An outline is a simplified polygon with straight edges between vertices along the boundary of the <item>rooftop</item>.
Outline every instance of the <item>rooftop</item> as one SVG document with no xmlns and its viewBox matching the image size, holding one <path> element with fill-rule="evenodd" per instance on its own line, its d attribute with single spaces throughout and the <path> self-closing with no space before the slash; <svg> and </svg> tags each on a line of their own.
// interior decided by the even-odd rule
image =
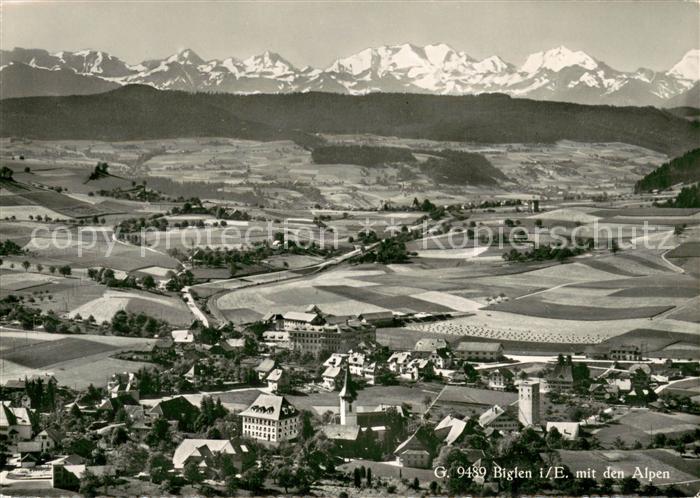
<svg viewBox="0 0 700 498">
<path fill-rule="evenodd" d="M 438 338 L 423 338 L 415 343 L 414 350 L 420 352 L 431 352 L 438 349 L 443 349 L 447 347 L 447 343 L 444 339 Z"/>
<path fill-rule="evenodd" d="M 274 420 L 278 420 L 295 417 L 299 414 L 298 410 L 284 397 L 280 396 L 261 394 L 247 409 L 240 413 L 240 416 L 246 416 Z"/>
<path fill-rule="evenodd" d="M 299 312 L 293 311 L 289 311 L 283 314 L 283 319 L 287 320 L 298 321 L 309 323 L 313 322 L 320 318 L 317 314 L 313 313 Z"/>
<path fill-rule="evenodd" d="M 463 341 L 458 344 L 456 350 L 464 352 L 498 352 L 502 350 L 502 346 L 501 343 L 489 342 L 485 342 Z"/>
<path fill-rule="evenodd" d="M 226 454 L 237 454 L 230 440 L 206 439 L 184 439 L 176 449 L 173 458 L 173 464 L 175 468 L 183 468 L 187 459 L 192 456 L 205 456 L 205 454 L 221 453 Z M 240 451 L 247 452 L 246 446 L 239 446 Z"/>
</svg>

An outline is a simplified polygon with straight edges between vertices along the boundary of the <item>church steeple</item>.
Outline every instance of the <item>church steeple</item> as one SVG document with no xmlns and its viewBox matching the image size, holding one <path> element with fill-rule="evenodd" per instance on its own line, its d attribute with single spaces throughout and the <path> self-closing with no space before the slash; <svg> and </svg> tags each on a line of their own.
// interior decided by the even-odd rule
<svg viewBox="0 0 700 498">
<path fill-rule="evenodd" d="M 353 409 L 353 402 L 357 399 L 357 394 L 352 379 L 348 365 L 345 366 L 344 383 L 339 395 L 340 401 L 340 424 L 346 426 L 357 426 L 357 416 Z"/>
<path fill-rule="evenodd" d="M 351 402 L 357 399 L 357 395 L 356 390 L 350 372 L 349 367 L 347 364 L 345 367 L 344 380 L 343 387 L 339 393 L 339 397 L 346 400 Z"/>
</svg>

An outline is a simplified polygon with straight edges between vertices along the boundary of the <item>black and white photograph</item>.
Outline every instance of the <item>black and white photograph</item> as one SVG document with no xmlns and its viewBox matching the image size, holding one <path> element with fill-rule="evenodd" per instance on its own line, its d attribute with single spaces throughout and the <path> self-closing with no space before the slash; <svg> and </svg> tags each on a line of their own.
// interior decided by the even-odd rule
<svg viewBox="0 0 700 498">
<path fill-rule="evenodd" d="M 700 0 L 0 0 L 0 496 L 17 497 L 539 497 L 700 497 Z"/>
</svg>

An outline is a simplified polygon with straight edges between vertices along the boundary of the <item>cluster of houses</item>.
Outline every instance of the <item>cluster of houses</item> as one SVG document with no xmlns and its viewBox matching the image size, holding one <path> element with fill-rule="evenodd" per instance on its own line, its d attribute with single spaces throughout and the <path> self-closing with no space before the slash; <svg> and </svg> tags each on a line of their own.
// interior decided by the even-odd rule
<svg viewBox="0 0 700 498">
<path fill-rule="evenodd" d="M 334 446 L 337 456 L 364 459 L 370 439 L 393 453 L 399 467 L 430 468 L 441 447 L 459 444 L 476 424 L 491 438 L 530 427 L 543 432 L 557 431 L 564 439 L 573 440 L 580 436 L 580 422 L 543 421 L 543 394 L 583 395 L 575 366 L 570 357 L 551 363 L 517 364 L 505 357 L 502 343 L 467 339 L 452 345 L 442 338 L 421 338 L 411 350 L 377 353 L 376 328 L 394 324 L 394 314 L 386 312 L 349 316 L 325 314 L 317 305 L 304 310 L 270 314 L 263 319 L 262 341 L 272 350 L 285 349 L 324 357 L 318 387 L 337 393 L 337 406 L 324 407 L 323 425 L 318 428 Z M 304 425 L 304 414 L 295 404 L 289 367 L 270 356 L 244 357 L 253 364 L 256 379 L 266 386 L 249 406 L 237 413 L 241 440 L 178 438 L 179 443 L 172 456 L 173 469 L 179 471 L 192 462 L 204 473 L 215 465 L 220 455 L 229 455 L 241 469 L 255 459 L 249 441 L 272 447 L 298 440 Z M 140 399 L 137 375 L 127 372 L 113 375 L 107 384 L 105 398 L 87 408 L 76 401 L 63 408 L 117 414 L 127 417 L 130 431 L 148 434 L 156 420 L 165 419 L 175 432 L 192 426 L 201 411 L 185 396 L 163 398 L 154 403 Z M 610 403 L 648 394 L 653 382 L 668 382 L 670 377 L 640 361 L 643 354 L 637 346 L 619 345 L 594 347 L 587 353 L 591 360 L 606 360 L 605 367 L 593 367 L 586 387 L 591 400 Z M 409 431 L 410 409 L 403 405 L 358 400 L 361 387 L 384 383 L 384 374 L 401 383 L 441 379 L 461 393 L 455 409 L 432 425 L 420 424 L 417 430 Z M 66 436 L 53 429 L 39 427 L 30 401 L 25 395 L 18 404 L 3 400 L 0 406 L 0 436 L 12 457 L 9 463 L 18 467 L 33 467 L 59 446 Z M 88 467 L 79 455 L 61 453 L 49 461 L 54 486 L 75 491 Z M 185 351 L 197 347 L 196 335 L 192 330 L 175 330 L 168 341 Z M 246 337 L 223 339 L 207 351 L 242 351 L 246 346 Z M 95 423 L 89 430 L 104 436 L 125 425 L 122 420 L 112 423 Z M 197 361 L 183 376 L 196 386 L 199 373 Z M 8 381 L 3 389 L 23 391 L 24 381 Z M 474 449 L 470 457 L 477 466 L 484 452 Z M 92 473 L 109 472 L 106 468 L 89 467 Z M 632 363 L 621 368 L 617 362 Z"/>
</svg>

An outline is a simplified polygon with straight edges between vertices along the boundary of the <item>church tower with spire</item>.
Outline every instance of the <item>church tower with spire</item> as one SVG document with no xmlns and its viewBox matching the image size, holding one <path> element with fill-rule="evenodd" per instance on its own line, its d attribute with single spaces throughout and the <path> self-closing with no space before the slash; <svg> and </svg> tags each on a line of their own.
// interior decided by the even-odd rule
<svg viewBox="0 0 700 498">
<path fill-rule="evenodd" d="M 357 426 L 357 415 L 353 404 L 357 397 L 357 396 L 348 365 L 345 366 L 344 383 L 339 395 L 340 401 L 340 425 L 345 426 Z"/>
</svg>

